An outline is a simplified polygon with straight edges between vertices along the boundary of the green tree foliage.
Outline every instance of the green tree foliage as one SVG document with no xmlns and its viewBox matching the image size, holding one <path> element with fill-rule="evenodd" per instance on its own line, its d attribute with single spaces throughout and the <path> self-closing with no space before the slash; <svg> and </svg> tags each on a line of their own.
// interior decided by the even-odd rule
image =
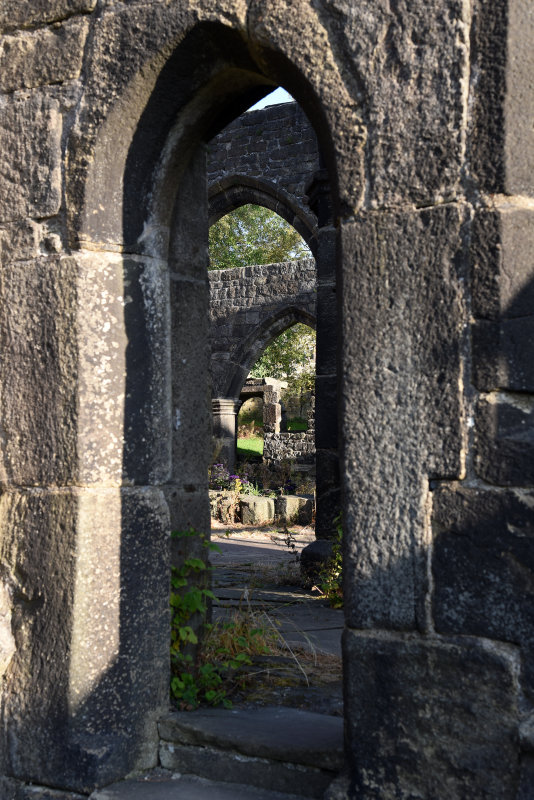
<svg viewBox="0 0 534 800">
<path fill-rule="evenodd" d="M 210 228 L 209 239 L 210 269 L 223 269 L 280 262 L 311 256 L 310 250 L 296 230 L 278 215 L 266 208 L 248 204 L 240 207 L 224 216 Z"/>
<path fill-rule="evenodd" d="M 315 373 L 315 354 L 316 338 L 315 331 L 306 325 L 298 323 L 281 334 L 268 346 L 253 367 L 250 373 L 251 377 L 260 378 L 271 377 L 288 381 L 288 389 L 296 395 L 313 389 Z"/>
</svg>

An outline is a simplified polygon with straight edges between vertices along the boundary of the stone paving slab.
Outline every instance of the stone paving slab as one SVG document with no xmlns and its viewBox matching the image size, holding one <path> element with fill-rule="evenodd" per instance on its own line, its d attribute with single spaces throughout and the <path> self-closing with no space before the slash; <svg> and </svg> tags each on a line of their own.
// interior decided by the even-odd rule
<svg viewBox="0 0 534 800">
<path fill-rule="evenodd" d="M 284 586 L 269 588 L 252 588 L 244 586 L 233 587 L 217 587 L 216 594 L 219 601 L 232 600 L 248 600 L 256 602 L 289 605 L 307 603 L 318 604 L 324 604 L 324 600 L 318 596 L 314 596 L 295 587 Z"/>
<path fill-rule="evenodd" d="M 150 780 L 150 775 L 143 778 L 126 780 L 108 787 L 98 790 L 91 795 L 89 800 L 179 800 L 246 800 L 307 800 L 303 795 L 288 794 L 266 790 L 240 784 L 216 782 L 190 775 L 171 774 L 166 777 L 159 777 L 154 780 Z"/>
<path fill-rule="evenodd" d="M 239 538 L 233 537 L 229 540 L 222 539 L 213 537 L 212 541 L 217 545 L 221 552 L 214 551 L 210 552 L 210 562 L 215 568 L 221 565 L 240 564 L 248 564 L 256 562 L 269 563 L 289 562 L 294 560 L 294 555 L 285 544 L 278 544 L 266 538 Z M 301 550 L 304 545 L 296 545 L 297 552 Z"/>
<path fill-rule="evenodd" d="M 160 736 L 164 740 L 185 745 L 202 745 L 235 750 L 244 755 L 336 771 L 343 766 L 343 722 L 342 718 L 279 706 L 258 709 L 221 709 L 217 708 L 199 709 L 193 712 L 172 712 L 161 718 L 158 724 Z"/>
</svg>

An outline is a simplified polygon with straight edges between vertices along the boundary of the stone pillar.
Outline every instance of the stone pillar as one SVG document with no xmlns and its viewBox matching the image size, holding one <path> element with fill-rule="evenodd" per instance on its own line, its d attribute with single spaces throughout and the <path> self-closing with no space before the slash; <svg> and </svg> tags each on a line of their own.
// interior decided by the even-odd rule
<svg viewBox="0 0 534 800">
<path fill-rule="evenodd" d="M 231 473 L 235 468 L 236 462 L 237 416 L 241 404 L 230 398 L 217 398 L 212 400 L 213 430 L 213 439 L 222 441 L 222 448 L 216 460 L 226 464 Z"/>
<path fill-rule="evenodd" d="M 280 393 L 277 387 L 269 383 L 265 387 L 263 398 L 263 421 L 264 433 L 280 433 L 282 417 L 282 407 L 280 401 Z"/>
<path fill-rule="evenodd" d="M 172 220 L 169 266 L 170 279 L 172 462 L 171 478 L 165 489 L 170 512 L 172 530 L 186 531 L 192 529 L 208 534 L 211 526 L 208 493 L 208 471 L 212 422 L 210 410 L 209 376 L 210 372 L 208 254 L 206 151 L 201 146 L 182 177 Z M 171 539 L 171 558 L 173 564 L 180 564 L 191 555 L 205 557 L 198 538 Z"/>
<path fill-rule="evenodd" d="M 340 488 L 338 442 L 337 374 L 336 232 L 333 225 L 328 174 L 325 168 L 317 171 L 307 189 L 310 206 L 318 218 L 317 251 L 316 255 L 317 275 L 317 311 L 316 375 L 315 388 L 316 395 L 315 414 L 316 478 L 317 505 L 316 520 L 316 537 L 320 539 L 332 537 L 335 533 L 334 521 L 340 510 Z"/>
</svg>

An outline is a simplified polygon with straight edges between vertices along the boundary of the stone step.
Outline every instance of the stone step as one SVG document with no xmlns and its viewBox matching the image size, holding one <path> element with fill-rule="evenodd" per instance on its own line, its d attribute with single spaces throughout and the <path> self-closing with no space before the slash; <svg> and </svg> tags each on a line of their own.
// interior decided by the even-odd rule
<svg viewBox="0 0 534 800">
<path fill-rule="evenodd" d="M 329 785 L 343 766 L 343 722 L 341 718 L 284 707 L 253 709 L 208 709 L 191 712 L 174 712 L 163 717 L 159 722 L 160 744 L 160 763 L 165 768 L 183 773 L 199 775 L 210 780 L 243 784 L 267 790 L 299 795 L 310 798 L 321 798 Z"/>
<path fill-rule="evenodd" d="M 159 775 L 154 779 L 150 774 L 140 778 L 126 780 L 93 792 L 88 800 L 176 800 L 180 797 L 184 800 L 308 800 L 304 795 L 289 794 L 245 785 L 226 782 L 216 782 L 190 775 L 183 775 L 176 773 L 165 776 Z"/>
</svg>

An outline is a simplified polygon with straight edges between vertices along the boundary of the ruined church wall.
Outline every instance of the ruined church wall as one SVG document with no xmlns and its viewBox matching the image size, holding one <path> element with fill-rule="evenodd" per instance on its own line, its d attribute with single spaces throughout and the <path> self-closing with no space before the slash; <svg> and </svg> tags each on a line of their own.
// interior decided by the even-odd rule
<svg viewBox="0 0 534 800">
<path fill-rule="evenodd" d="M 534 184 L 532 4 L 527 0 L 414 0 L 409 4 L 332 0 L 125 2 L 118 0 L 13 1 L 0 8 L 0 370 L 0 505 L 2 676 L 0 767 L 12 787 L 27 782 L 83 792 L 157 762 L 156 716 L 168 703 L 168 529 L 206 494 L 202 438 L 209 417 L 206 252 L 208 205 L 202 144 L 271 86 L 282 82 L 301 103 L 318 136 L 332 187 L 331 239 L 337 242 L 337 285 L 330 302 L 339 310 L 339 398 L 333 380 L 324 391 L 340 404 L 343 450 L 346 627 L 344 645 L 347 774 L 339 786 L 342 798 L 477 797 L 524 800 L 533 796 L 534 654 L 531 591 L 533 519 L 532 237 Z"/>
<path fill-rule="evenodd" d="M 208 181 L 211 191 L 222 185 L 229 176 L 241 176 L 254 179 L 261 178 L 260 187 L 265 182 L 271 183 L 297 199 L 303 206 L 307 207 L 306 186 L 316 170 L 320 168 L 317 137 L 302 108 L 296 103 L 282 103 L 242 114 L 213 139 L 208 146 Z"/>
<path fill-rule="evenodd" d="M 237 400 L 243 384 L 251 368 L 267 344 L 286 328 L 299 321 L 314 325 L 316 314 L 317 279 L 314 259 L 301 259 L 284 263 L 209 271 L 210 298 L 211 373 L 214 397 L 232 397 Z"/>
</svg>

